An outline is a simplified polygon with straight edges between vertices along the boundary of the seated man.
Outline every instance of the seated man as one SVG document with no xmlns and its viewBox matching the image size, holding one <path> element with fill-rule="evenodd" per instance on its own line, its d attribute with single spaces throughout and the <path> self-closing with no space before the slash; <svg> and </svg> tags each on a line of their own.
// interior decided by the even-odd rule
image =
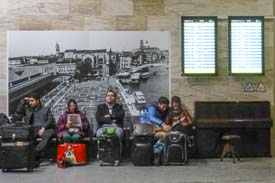
<svg viewBox="0 0 275 183">
<path fill-rule="evenodd" d="M 56 129 L 54 120 L 50 107 L 42 105 L 40 99 L 39 95 L 35 93 L 31 93 L 21 101 L 20 102 L 16 110 L 16 114 L 15 115 L 17 120 L 22 119 L 25 123 L 26 124 L 32 125 L 36 139 L 38 137 L 42 138 L 42 141 L 41 141 L 36 145 L 35 150 L 35 154 L 36 166 L 38 166 L 39 162 L 39 153 L 44 150 L 47 145 L 49 140 L 55 135 L 56 131 L 55 129 Z"/>
<path fill-rule="evenodd" d="M 117 103 L 116 104 L 116 99 L 117 95 L 115 91 L 111 90 L 108 90 L 106 93 L 106 103 L 101 104 L 97 106 L 96 116 L 96 120 L 98 123 L 98 129 L 96 133 L 97 137 L 101 135 L 106 128 L 115 127 L 116 129 L 116 135 L 120 137 L 121 140 L 123 136 L 123 119 L 125 115 L 124 111 L 123 106 Z"/>
<path fill-rule="evenodd" d="M 158 103 L 154 103 L 148 107 L 146 108 L 149 110 L 144 110 L 140 117 L 141 123 L 151 123 L 155 125 L 155 137 L 159 139 L 164 140 L 167 133 L 168 132 L 172 129 L 171 128 L 168 123 L 169 121 L 169 100 L 165 97 L 160 97 L 157 102 Z"/>
</svg>

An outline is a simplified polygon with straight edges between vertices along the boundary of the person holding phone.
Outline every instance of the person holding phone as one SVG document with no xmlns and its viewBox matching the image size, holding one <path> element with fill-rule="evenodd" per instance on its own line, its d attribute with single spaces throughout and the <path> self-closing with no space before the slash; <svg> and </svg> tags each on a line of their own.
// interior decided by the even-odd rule
<svg viewBox="0 0 275 183">
<path fill-rule="evenodd" d="M 170 112 L 169 103 L 169 99 L 163 96 L 160 96 L 158 100 L 147 107 L 143 111 L 140 116 L 140 122 L 143 123 L 149 123 L 154 125 L 155 133 L 155 138 L 158 139 L 164 140 L 168 132 L 171 131 L 171 126 L 169 123 L 169 110 Z"/>
<path fill-rule="evenodd" d="M 187 110 L 182 108 L 181 100 L 180 97 L 176 96 L 173 96 L 171 102 L 171 110 L 170 119 L 170 123 L 172 130 L 177 131 L 181 131 L 187 134 L 188 134 L 188 129 L 192 124 L 192 120 L 191 116 Z"/>
</svg>

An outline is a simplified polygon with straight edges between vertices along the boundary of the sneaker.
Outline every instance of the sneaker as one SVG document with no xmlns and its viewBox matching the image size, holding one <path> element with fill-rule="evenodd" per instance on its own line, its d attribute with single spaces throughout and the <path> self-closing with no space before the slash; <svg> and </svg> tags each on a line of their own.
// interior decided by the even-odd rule
<svg viewBox="0 0 275 183">
<path fill-rule="evenodd" d="M 194 145 L 195 147 L 194 136 L 188 136 L 187 139 L 187 143 L 189 148 L 193 147 Z"/>
<path fill-rule="evenodd" d="M 40 165 L 40 157 L 39 153 L 36 153 L 34 159 L 34 168 L 38 168 Z"/>
<path fill-rule="evenodd" d="M 160 164 L 160 155 L 158 154 L 154 154 L 154 164 L 155 166 L 159 166 Z"/>
</svg>

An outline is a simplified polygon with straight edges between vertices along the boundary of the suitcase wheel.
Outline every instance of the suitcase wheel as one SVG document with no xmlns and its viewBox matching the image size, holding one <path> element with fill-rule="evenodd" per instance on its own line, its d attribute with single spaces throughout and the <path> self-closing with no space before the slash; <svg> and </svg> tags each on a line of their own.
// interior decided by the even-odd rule
<svg viewBox="0 0 275 183">
<path fill-rule="evenodd" d="M 8 170 L 9 169 L 3 168 L 2 167 L 2 172 L 7 172 Z"/>
<path fill-rule="evenodd" d="M 115 161 L 114 164 L 114 166 L 118 166 L 119 165 L 119 161 Z"/>
<path fill-rule="evenodd" d="M 28 173 L 29 172 L 33 172 L 33 168 L 32 167 L 28 167 L 30 168 L 27 168 Z"/>
<path fill-rule="evenodd" d="M 99 166 L 103 166 L 103 161 L 100 161 L 99 164 Z"/>
</svg>

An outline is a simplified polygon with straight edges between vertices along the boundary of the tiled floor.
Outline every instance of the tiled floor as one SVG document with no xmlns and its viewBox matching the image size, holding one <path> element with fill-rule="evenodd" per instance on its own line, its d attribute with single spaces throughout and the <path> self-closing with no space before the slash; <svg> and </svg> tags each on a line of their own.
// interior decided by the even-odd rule
<svg viewBox="0 0 275 183">
<path fill-rule="evenodd" d="M 124 162 L 118 167 L 108 166 L 100 167 L 97 161 L 92 162 L 85 166 L 71 167 L 65 169 L 61 169 L 56 166 L 56 164 L 51 164 L 43 163 L 41 167 L 32 173 L 18 172 L 0 173 L 0 182 L 3 183 L 15 182 L 26 183 L 38 183 L 42 182 L 55 183 L 61 182 L 68 183 L 86 183 L 90 182 L 95 183 L 122 183 L 126 182 L 133 183 L 181 183 L 185 182 L 190 183 L 216 183 L 231 182 L 235 183 L 238 182 L 243 183 L 262 182 L 266 183 L 275 182 L 275 158 L 242 158 L 240 162 L 233 164 L 231 159 L 226 159 L 222 162 L 217 159 L 191 159 L 188 165 L 184 166 L 167 166 L 137 167 L 133 166 L 131 162 Z"/>
</svg>

